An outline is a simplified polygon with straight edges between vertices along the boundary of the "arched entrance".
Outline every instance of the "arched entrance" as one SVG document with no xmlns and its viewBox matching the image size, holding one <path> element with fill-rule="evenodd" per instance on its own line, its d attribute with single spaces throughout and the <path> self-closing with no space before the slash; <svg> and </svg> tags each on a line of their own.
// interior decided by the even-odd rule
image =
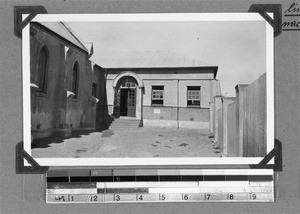
<svg viewBox="0 0 300 214">
<path fill-rule="evenodd" d="M 142 90 L 143 84 L 139 77 L 134 73 L 132 72 L 122 72 L 115 78 L 113 82 L 114 92 L 114 102 L 113 115 L 117 117 L 124 116 L 129 117 L 133 117 L 141 119 L 142 99 Z"/>
</svg>

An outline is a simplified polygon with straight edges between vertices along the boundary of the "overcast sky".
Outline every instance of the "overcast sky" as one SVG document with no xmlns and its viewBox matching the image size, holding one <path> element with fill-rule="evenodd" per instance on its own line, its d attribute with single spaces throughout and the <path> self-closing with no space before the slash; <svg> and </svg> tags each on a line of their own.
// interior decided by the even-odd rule
<svg viewBox="0 0 300 214">
<path fill-rule="evenodd" d="M 169 51 L 192 58 L 213 66 L 218 66 L 218 71 L 216 79 L 220 79 L 222 95 L 235 96 L 234 86 L 238 84 L 246 84 L 250 83 L 259 77 L 262 73 L 266 72 L 266 37 L 265 22 L 253 21 L 240 21 L 206 22 L 195 21 L 193 22 L 82 22 L 78 23 L 72 22 L 68 22 L 68 24 L 84 42 L 93 42 L 95 51 L 92 60 L 97 63 L 97 55 L 100 53 L 120 51 Z"/>
</svg>

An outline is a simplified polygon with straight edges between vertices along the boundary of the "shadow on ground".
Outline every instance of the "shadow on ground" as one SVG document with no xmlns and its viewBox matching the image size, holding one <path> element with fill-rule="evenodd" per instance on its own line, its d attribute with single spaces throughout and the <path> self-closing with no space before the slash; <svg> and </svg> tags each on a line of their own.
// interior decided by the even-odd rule
<svg viewBox="0 0 300 214">
<path fill-rule="evenodd" d="M 93 131 L 89 131 L 83 130 L 85 131 L 72 131 L 72 132 L 71 136 L 67 137 L 55 136 L 56 135 L 41 139 L 36 139 L 32 141 L 31 147 L 32 149 L 39 148 L 46 148 L 51 147 L 50 144 L 57 144 L 65 142 L 63 141 L 65 140 L 73 138 L 82 138 L 91 134 L 92 133 L 98 133 L 100 132 Z M 101 132 L 106 136 L 104 137 L 110 136 L 114 133 L 113 132 L 112 130 L 105 130 Z"/>
</svg>

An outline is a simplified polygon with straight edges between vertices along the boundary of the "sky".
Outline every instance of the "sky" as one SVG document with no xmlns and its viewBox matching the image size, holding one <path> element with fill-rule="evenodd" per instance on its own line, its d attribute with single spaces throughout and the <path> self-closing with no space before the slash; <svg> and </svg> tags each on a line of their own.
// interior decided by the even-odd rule
<svg viewBox="0 0 300 214">
<path fill-rule="evenodd" d="M 94 54 L 91 60 L 97 63 L 97 57 L 100 53 L 122 51 L 168 51 L 189 57 L 193 59 L 201 61 L 212 66 L 218 66 L 217 80 L 220 80 L 222 95 L 227 96 L 235 97 L 235 86 L 238 84 L 249 84 L 255 80 L 261 75 L 266 72 L 266 24 L 262 21 L 205 21 L 171 22 L 163 21 L 157 22 L 68 22 L 67 23 L 85 43 L 93 42 L 94 48 Z"/>
</svg>

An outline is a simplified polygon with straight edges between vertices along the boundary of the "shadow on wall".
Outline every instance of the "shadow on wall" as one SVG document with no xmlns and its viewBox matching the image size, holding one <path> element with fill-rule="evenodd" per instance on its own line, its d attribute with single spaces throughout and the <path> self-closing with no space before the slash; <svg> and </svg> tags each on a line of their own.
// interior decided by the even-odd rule
<svg viewBox="0 0 300 214">
<path fill-rule="evenodd" d="M 113 120 L 114 120 L 109 114 L 107 102 L 106 80 L 106 73 L 104 69 L 99 67 L 100 66 L 94 65 L 100 70 L 99 75 L 100 73 L 99 80 L 99 86 L 97 90 L 99 101 L 97 104 L 96 111 L 96 120 L 95 127 L 96 131 L 100 131 L 105 130 L 109 128 Z"/>
</svg>

